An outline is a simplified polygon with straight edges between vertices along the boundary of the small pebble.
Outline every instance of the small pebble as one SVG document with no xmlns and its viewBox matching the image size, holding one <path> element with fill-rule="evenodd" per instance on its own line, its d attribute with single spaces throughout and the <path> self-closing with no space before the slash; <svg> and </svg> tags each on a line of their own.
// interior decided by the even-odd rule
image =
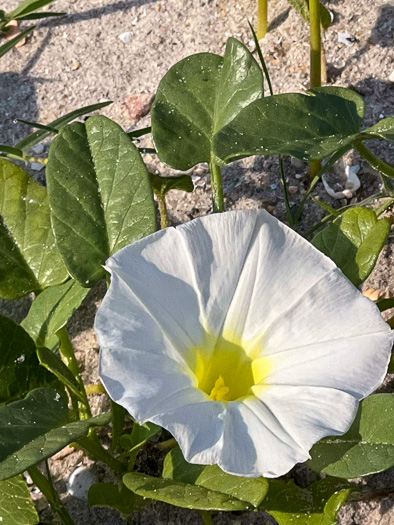
<svg viewBox="0 0 394 525">
<path fill-rule="evenodd" d="M 42 154 L 45 148 L 43 144 L 42 143 L 38 143 L 40 144 L 36 144 L 33 148 L 32 146 L 32 150 L 35 154 L 39 155 Z"/>
<path fill-rule="evenodd" d="M 127 44 L 131 43 L 132 39 L 132 33 L 130 32 L 125 32 L 119 35 L 118 34 L 118 38 L 123 42 Z"/>
<path fill-rule="evenodd" d="M 289 186 L 288 189 L 289 193 L 293 195 L 298 193 L 299 189 L 297 186 Z"/>
<path fill-rule="evenodd" d="M 42 170 L 44 166 L 40 163 L 36 162 L 32 162 L 30 165 L 31 169 L 34 171 L 40 171 Z"/>
</svg>

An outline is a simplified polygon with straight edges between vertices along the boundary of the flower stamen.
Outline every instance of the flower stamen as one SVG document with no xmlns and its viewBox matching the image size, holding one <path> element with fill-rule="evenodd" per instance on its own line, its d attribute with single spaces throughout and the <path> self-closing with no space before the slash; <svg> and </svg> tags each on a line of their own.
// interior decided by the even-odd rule
<svg viewBox="0 0 394 525">
<path fill-rule="evenodd" d="M 210 398 L 215 401 L 228 401 L 230 398 L 230 388 L 226 386 L 223 377 L 220 375 L 218 379 L 216 380 L 214 388 L 213 387 L 210 394 Z"/>
</svg>

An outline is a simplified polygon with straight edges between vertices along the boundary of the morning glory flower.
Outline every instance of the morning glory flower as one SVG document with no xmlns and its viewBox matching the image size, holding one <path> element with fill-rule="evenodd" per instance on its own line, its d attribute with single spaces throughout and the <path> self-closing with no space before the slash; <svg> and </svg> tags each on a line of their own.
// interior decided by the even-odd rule
<svg viewBox="0 0 394 525">
<path fill-rule="evenodd" d="M 285 474 L 297 463 L 308 459 L 311 446 L 325 436 L 344 434 L 352 423 L 360 401 L 381 385 L 387 369 L 393 338 L 391 331 L 374 304 L 357 290 L 331 261 L 300 236 L 264 211 L 253 210 L 211 215 L 174 228 L 165 229 L 122 249 L 108 260 L 106 268 L 111 273 L 111 285 L 97 314 L 95 326 L 101 348 L 100 377 L 111 398 L 124 407 L 140 423 L 151 421 L 167 429 L 177 440 L 187 461 L 199 464 L 217 464 L 225 471 L 236 475 L 275 477 Z"/>
</svg>

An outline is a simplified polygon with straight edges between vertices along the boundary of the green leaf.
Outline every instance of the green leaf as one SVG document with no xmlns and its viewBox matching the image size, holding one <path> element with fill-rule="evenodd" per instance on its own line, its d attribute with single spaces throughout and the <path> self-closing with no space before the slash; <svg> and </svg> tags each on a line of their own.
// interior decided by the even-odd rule
<svg viewBox="0 0 394 525">
<path fill-rule="evenodd" d="M 394 466 L 394 396 L 390 394 L 375 394 L 362 401 L 356 418 L 350 429 L 345 435 L 325 438 L 313 447 L 311 453 L 312 458 L 307 464 L 315 471 L 342 478 L 355 478 L 383 471 Z"/>
<path fill-rule="evenodd" d="M 312 244 L 333 260 L 336 264 L 355 286 L 359 286 L 371 273 L 376 263 L 380 253 L 387 240 L 390 230 L 390 222 L 386 219 L 378 219 L 373 211 L 362 207 L 356 207 L 346 211 L 313 238 Z"/>
<path fill-rule="evenodd" d="M 0 236 L 4 239 L 3 244 L 4 250 L 0 250 L 0 296 L 9 299 L 17 299 L 31 292 L 61 283 L 67 279 L 68 275 L 59 252 L 56 247 L 50 221 L 50 214 L 46 189 L 38 183 L 25 171 L 20 167 L 5 159 L 0 159 L 0 213 L 4 221 L 0 229 Z"/>
<path fill-rule="evenodd" d="M 23 31 L 12 39 L 4 44 L 0 46 L 0 58 L 6 54 L 8 52 L 15 47 L 16 44 L 22 40 L 30 33 L 35 29 L 35 25 Z"/>
<path fill-rule="evenodd" d="M 293 480 L 286 481 L 278 480 L 270 480 L 270 486 L 268 494 L 261 506 L 278 521 L 279 525 L 333 525 L 337 524 L 337 515 L 340 509 L 346 502 L 350 494 L 357 489 L 355 485 L 333 478 L 328 478 L 314 483 L 306 488 L 302 488 L 296 485 Z"/>
<path fill-rule="evenodd" d="M 69 413 L 66 399 L 53 389 L 46 388 L 32 390 L 23 400 L 8 404 L 0 407 L 0 480 L 7 479 L 23 472 L 30 467 L 53 455 L 69 444 L 87 435 L 90 427 L 102 426 L 108 424 L 111 419 L 111 413 L 107 412 L 91 419 L 69 422 L 68 417 Z"/>
<path fill-rule="evenodd" d="M 12 11 L 7 15 L 9 19 L 17 19 L 21 16 L 24 16 L 42 8 L 56 1 L 57 0 L 24 0 L 17 8 Z"/>
<path fill-rule="evenodd" d="M 0 155 L 1 157 L 10 158 L 15 158 L 19 160 L 24 160 L 24 155 L 22 150 L 12 147 L 5 145 L 0 145 Z"/>
<path fill-rule="evenodd" d="M 37 351 L 37 355 L 40 363 L 55 376 L 73 393 L 79 398 L 82 403 L 85 403 L 85 398 L 81 394 L 77 380 L 67 366 L 63 362 L 58 355 L 57 355 L 52 351 L 46 348 L 39 348 Z"/>
<path fill-rule="evenodd" d="M 110 101 L 100 103 L 83 107 L 73 111 L 53 121 L 47 125 L 47 128 L 54 128 L 58 130 L 63 126 L 82 116 L 105 107 L 113 103 Z M 50 129 L 40 129 L 38 130 L 16 144 L 15 146 L 26 152 L 30 150 L 33 146 L 37 144 L 49 136 L 53 135 L 55 132 Z"/>
<path fill-rule="evenodd" d="M 148 127 L 137 129 L 127 133 L 128 136 L 133 140 L 151 133 L 151 128 L 150 126 Z"/>
<path fill-rule="evenodd" d="M 185 483 L 192 484 L 223 493 L 245 502 L 249 503 L 255 507 L 259 506 L 268 492 L 269 484 L 267 480 L 263 478 L 248 478 L 231 475 L 222 471 L 217 465 L 211 465 L 207 466 L 190 464 L 185 460 L 179 447 L 174 449 L 166 456 L 163 469 L 163 478 L 171 479 Z"/>
<path fill-rule="evenodd" d="M 103 266 L 108 257 L 125 246 L 155 231 L 156 219 L 152 191 L 150 186 L 148 172 L 137 149 L 128 136 L 116 123 L 103 116 L 92 116 L 85 124 L 74 123 L 63 128 L 51 146 L 47 168 L 47 178 L 49 198 L 52 216 L 52 224 L 57 244 L 70 274 L 85 287 L 92 287 L 105 273 Z"/>
<path fill-rule="evenodd" d="M 37 525 L 39 522 L 39 518 L 30 495 L 28 487 L 22 476 L 19 476 L 8 480 L 0 482 L 0 520 L 3 525 Z"/>
<path fill-rule="evenodd" d="M 153 173 L 150 173 L 150 179 L 153 191 L 157 194 L 164 196 L 171 190 L 178 190 L 188 192 L 192 192 L 194 188 L 193 182 L 190 176 L 186 175 L 167 177 L 163 177 Z"/>
<path fill-rule="evenodd" d="M 306 161 L 324 159 L 339 149 L 353 142 L 358 136 L 362 124 L 361 107 L 363 103 L 361 97 L 343 88 L 321 88 L 302 94 L 293 93 L 275 95 L 253 102 L 236 116 L 234 120 L 222 129 L 215 137 L 214 151 L 217 157 L 227 163 L 245 157 L 253 155 L 286 154 Z"/>
<path fill-rule="evenodd" d="M 19 21 L 30 20 L 38 20 L 47 18 L 52 17 L 59 17 L 64 16 L 67 14 L 64 12 L 44 12 L 40 13 L 34 13 L 26 15 L 21 16 L 17 16 Z"/>
<path fill-rule="evenodd" d="M 74 313 L 80 306 L 90 290 L 82 287 L 75 280 L 70 280 L 59 286 L 49 288 L 45 290 L 34 300 L 27 316 L 21 324 L 34 340 L 37 346 L 45 347 L 53 349 L 58 345 L 59 341 L 55 333 L 65 326 Z"/>
<path fill-rule="evenodd" d="M 54 382 L 55 378 L 42 367 L 40 365 L 36 353 L 36 348 L 33 341 L 23 328 L 7 317 L 0 315 L 0 404 L 23 397 L 28 391 L 39 386 L 44 386 Z"/>
<path fill-rule="evenodd" d="M 309 24 L 310 23 L 309 0 L 288 0 L 288 1 L 306 22 Z M 331 17 L 329 11 L 320 3 L 320 11 L 321 23 L 324 29 L 330 28 L 331 24 Z"/>
<path fill-rule="evenodd" d="M 263 77 L 260 68 L 249 50 L 238 40 L 230 38 L 227 44 L 224 58 L 214 54 L 204 53 L 193 55 L 182 60 L 173 66 L 161 80 L 152 110 L 152 127 L 153 139 L 160 159 L 176 169 L 186 170 L 201 162 L 210 162 L 212 158 L 213 138 L 216 133 L 233 119 L 239 112 L 253 101 L 263 96 Z"/>
<path fill-rule="evenodd" d="M 389 117 L 382 120 L 373 126 L 364 131 L 363 134 L 370 135 L 372 137 L 362 137 L 365 139 L 371 139 L 375 137 L 380 138 L 387 140 L 394 141 L 394 117 Z"/>
<path fill-rule="evenodd" d="M 137 495 L 160 501 L 184 508 L 202 510 L 237 511 L 247 510 L 251 507 L 246 503 L 220 492 L 213 491 L 200 486 L 178 482 L 166 479 L 158 478 L 135 472 L 131 472 L 124 475 L 123 480 L 124 484 Z"/>
<path fill-rule="evenodd" d="M 98 483 L 90 487 L 88 495 L 88 501 L 90 506 L 107 507 L 118 510 L 122 515 L 127 516 L 133 512 L 135 504 L 135 495 L 122 484 L 119 487 L 110 483 Z"/>
<path fill-rule="evenodd" d="M 136 459 L 139 452 L 143 447 L 146 443 L 151 438 L 161 431 L 161 427 L 153 423 L 146 423 L 141 425 L 134 421 L 133 425 L 133 429 L 131 434 L 123 434 L 120 438 L 120 443 L 123 449 L 129 452 L 128 455 L 129 459 L 128 466 L 128 470 L 132 470 Z"/>
</svg>

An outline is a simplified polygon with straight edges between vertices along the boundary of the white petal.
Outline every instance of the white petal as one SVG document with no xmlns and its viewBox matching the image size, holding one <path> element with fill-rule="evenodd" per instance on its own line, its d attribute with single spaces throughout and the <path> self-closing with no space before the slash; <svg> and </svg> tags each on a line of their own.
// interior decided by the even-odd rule
<svg viewBox="0 0 394 525">
<path fill-rule="evenodd" d="M 326 436 L 342 434 L 348 430 L 357 412 L 358 402 L 353 396 L 335 389 L 320 387 L 313 387 L 280 385 L 265 388 L 258 394 L 259 387 L 255 387 L 254 392 L 271 412 L 281 426 L 305 452 L 309 451 L 313 444 Z"/>
</svg>

